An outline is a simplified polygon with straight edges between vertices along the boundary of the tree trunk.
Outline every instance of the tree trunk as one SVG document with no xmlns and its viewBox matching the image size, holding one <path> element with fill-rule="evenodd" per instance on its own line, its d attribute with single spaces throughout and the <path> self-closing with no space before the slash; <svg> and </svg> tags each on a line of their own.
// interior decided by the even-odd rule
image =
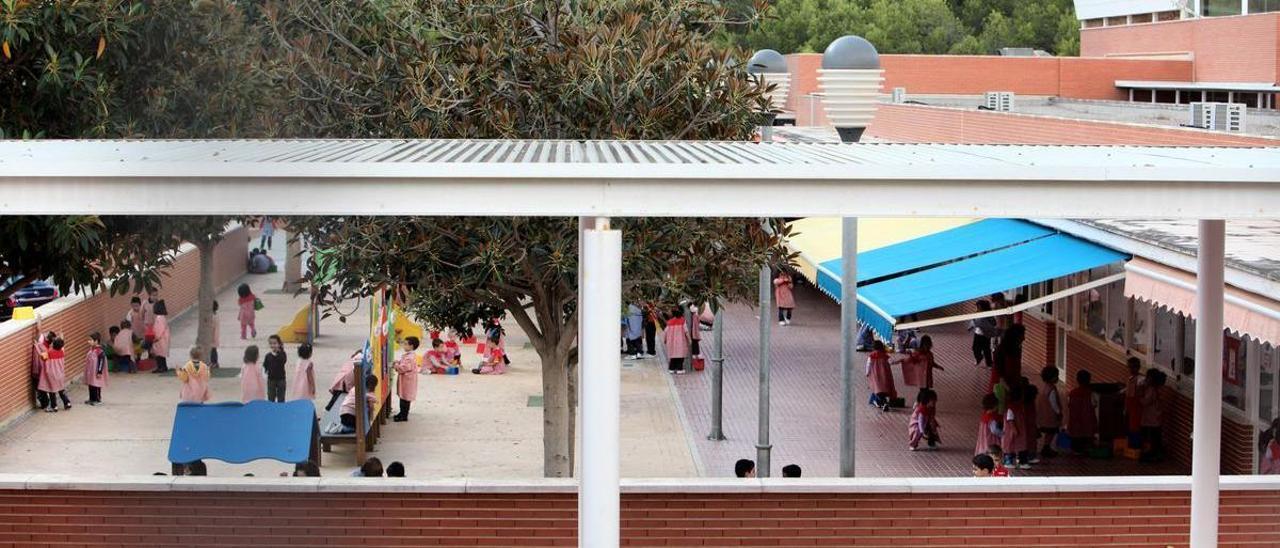
<svg viewBox="0 0 1280 548">
<path fill-rule="evenodd" d="M 215 299 L 214 276 L 214 257 L 215 243 L 208 241 L 196 244 L 199 255 L 200 275 L 199 279 L 197 308 L 198 316 L 198 323 L 196 345 L 200 349 L 204 360 L 209 363 L 213 340 L 214 325 L 213 304 Z"/>
<path fill-rule="evenodd" d="M 572 471 L 573 425 L 567 377 L 569 371 L 567 355 L 551 350 L 545 355 L 540 354 L 542 367 L 544 428 L 543 433 L 544 459 L 544 477 L 572 477 Z"/>
<path fill-rule="evenodd" d="M 578 373 L 580 369 L 577 365 L 576 360 L 572 360 L 567 364 L 565 380 L 567 384 L 568 412 L 566 431 L 568 446 L 569 463 L 568 465 L 570 476 L 573 476 L 576 468 L 576 421 L 579 401 L 578 394 Z"/>
</svg>

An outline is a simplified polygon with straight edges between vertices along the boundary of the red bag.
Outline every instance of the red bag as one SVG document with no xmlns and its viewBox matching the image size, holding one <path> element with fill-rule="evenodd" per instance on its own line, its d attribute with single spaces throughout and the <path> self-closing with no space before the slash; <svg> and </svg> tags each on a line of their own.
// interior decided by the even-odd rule
<svg viewBox="0 0 1280 548">
<path fill-rule="evenodd" d="M 485 353 L 486 345 L 485 343 L 480 343 L 476 345 L 476 353 L 482 355 Z"/>
<path fill-rule="evenodd" d="M 440 338 L 440 332 L 438 331 L 430 331 L 429 334 L 431 340 L 435 340 Z"/>
<path fill-rule="evenodd" d="M 471 344 L 476 344 L 477 341 L 475 336 L 469 336 L 471 337 L 467 337 L 463 338 L 462 343 L 470 345 Z"/>
<path fill-rule="evenodd" d="M 147 342 L 153 342 L 156 338 L 155 332 L 153 326 L 150 326 L 145 329 L 144 340 Z"/>
<path fill-rule="evenodd" d="M 693 369 L 696 371 L 703 371 L 705 367 L 705 362 L 704 358 L 700 357 L 694 357 L 692 361 Z"/>
</svg>

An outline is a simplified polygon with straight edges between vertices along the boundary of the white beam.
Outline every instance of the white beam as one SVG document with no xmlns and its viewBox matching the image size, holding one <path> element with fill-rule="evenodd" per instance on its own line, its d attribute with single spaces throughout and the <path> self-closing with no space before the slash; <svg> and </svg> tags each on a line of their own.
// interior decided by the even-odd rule
<svg viewBox="0 0 1280 548">
<path fill-rule="evenodd" d="M 1192 484 L 1190 536 L 1192 548 L 1209 548 L 1217 546 L 1218 526 L 1222 401 L 1222 360 L 1224 309 L 1225 222 L 1221 220 L 1201 220 L 1199 228 L 1196 306 L 1197 314 L 1195 337 L 1195 380 L 1193 426 Z"/>
<path fill-rule="evenodd" d="M 608 219 L 597 219 L 592 229 L 583 231 L 581 304 L 582 308 L 581 367 L 582 445 L 581 482 L 579 490 L 579 545 L 583 547 L 617 547 L 620 542 L 620 376 L 621 362 L 618 350 L 618 315 L 621 308 L 621 232 L 608 229 Z"/>
<path fill-rule="evenodd" d="M 362 215 L 667 216 L 797 217 L 814 216 L 942 216 L 1081 218 L 1129 217 L 1196 218 L 1215 216 L 1240 219 L 1273 217 L 1280 208 L 1280 184 L 1274 181 L 1231 181 L 1225 172 L 1206 173 L 1202 168 L 1184 168 L 1174 171 L 1104 170 L 1086 167 L 1058 169 L 1054 180 L 1019 179 L 1006 168 L 967 173 L 944 169 L 882 170 L 862 178 L 806 176 L 797 165 L 786 173 L 758 168 L 739 177 L 695 178 L 686 173 L 673 173 L 666 179 L 623 180 L 616 178 L 527 180 L 516 176 L 469 179 L 387 178 L 350 177 L 325 181 L 271 178 L 123 178 L 119 179 L 7 178 L 0 174 L 0 214 L 125 214 L 200 215 L 259 213 L 273 215 Z M 634 166 L 616 166 L 617 178 Z M 1198 182 L 1185 179 L 1202 174 Z M 1265 176 L 1276 178 L 1274 169 Z"/>
</svg>

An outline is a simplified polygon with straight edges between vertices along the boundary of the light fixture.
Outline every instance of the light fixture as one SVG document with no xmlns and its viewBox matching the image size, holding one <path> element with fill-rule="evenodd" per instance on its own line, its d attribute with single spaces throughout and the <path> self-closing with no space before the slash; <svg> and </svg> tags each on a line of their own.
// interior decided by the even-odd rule
<svg viewBox="0 0 1280 548">
<path fill-rule="evenodd" d="M 859 36 L 848 35 L 835 40 L 825 49 L 818 78 L 820 87 L 824 94 L 823 106 L 828 120 L 836 129 L 843 143 L 858 142 L 874 116 L 883 79 L 878 52 L 871 43 Z"/>
<path fill-rule="evenodd" d="M 770 102 L 770 111 L 779 111 L 785 107 L 790 88 L 791 78 L 786 61 L 783 55 L 772 49 L 764 49 L 756 52 L 749 60 L 747 68 L 748 73 L 759 77 L 764 85 L 775 85 L 773 91 L 766 94 Z"/>
</svg>

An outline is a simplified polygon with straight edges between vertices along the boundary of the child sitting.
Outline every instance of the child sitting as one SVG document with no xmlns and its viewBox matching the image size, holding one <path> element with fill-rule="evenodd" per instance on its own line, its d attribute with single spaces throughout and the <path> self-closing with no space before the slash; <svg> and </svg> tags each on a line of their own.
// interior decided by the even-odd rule
<svg viewBox="0 0 1280 548">
<path fill-rule="evenodd" d="M 357 376 L 355 370 L 362 360 L 363 351 L 357 349 L 343 365 L 331 384 L 330 390 L 331 398 L 325 408 L 326 412 L 330 410 L 341 395 L 347 393 L 354 387 L 354 383 Z"/>
<path fill-rule="evenodd" d="M 123 320 L 118 329 L 113 329 L 112 344 L 115 351 L 118 369 L 130 373 L 136 373 L 136 366 L 133 358 L 134 354 L 134 337 L 131 322 L 127 320 Z"/>
<path fill-rule="evenodd" d="M 940 437 L 938 433 L 939 425 L 936 419 L 936 412 L 937 394 L 933 390 L 926 388 L 920 390 L 908 425 L 908 446 L 910 451 L 916 451 L 921 440 L 925 440 L 930 448 L 936 447 L 940 441 Z"/>
<path fill-rule="evenodd" d="M 340 407 L 340 421 L 343 427 L 342 433 L 350 433 L 356 431 L 356 403 L 355 398 L 349 397 L 345 399 Z M 372 375 L 367 375 L 364 380 L 365 384 L 365 411 L 364 415 L 367 422 L 372 415 L 378 400 L 376 393 L 378 386 L 378 378 Z"/>
<path fill-rule="evenodd" d="M 432 339 L 432 348 L 425 355 L 426 362 L 424 369 L 430 374 L 446 374 L 448 368 L 451 363 L 451 358 L 448 354 L 443 342 L 439 339 Z"/>
<path fill-rule="evenodd" d="M 457 339 L 457 335 L 455 331 L 450 330 L 444 343 L 444 350 L 446 361 L 449 365 L 456 366 L 461 366 L 461 353 Z"/>
<path fill-rule="evenodd" d="M 491 333 L 489 337 L 484 360 L 478 368 L 472 370 L 473 374 L 487 374 L 500 375 L 505 373 L 506 369 L 506 357 L 505 352 L 499 344 L 500 340 L 500 334 L 495 333 Z"/>
</svg>

